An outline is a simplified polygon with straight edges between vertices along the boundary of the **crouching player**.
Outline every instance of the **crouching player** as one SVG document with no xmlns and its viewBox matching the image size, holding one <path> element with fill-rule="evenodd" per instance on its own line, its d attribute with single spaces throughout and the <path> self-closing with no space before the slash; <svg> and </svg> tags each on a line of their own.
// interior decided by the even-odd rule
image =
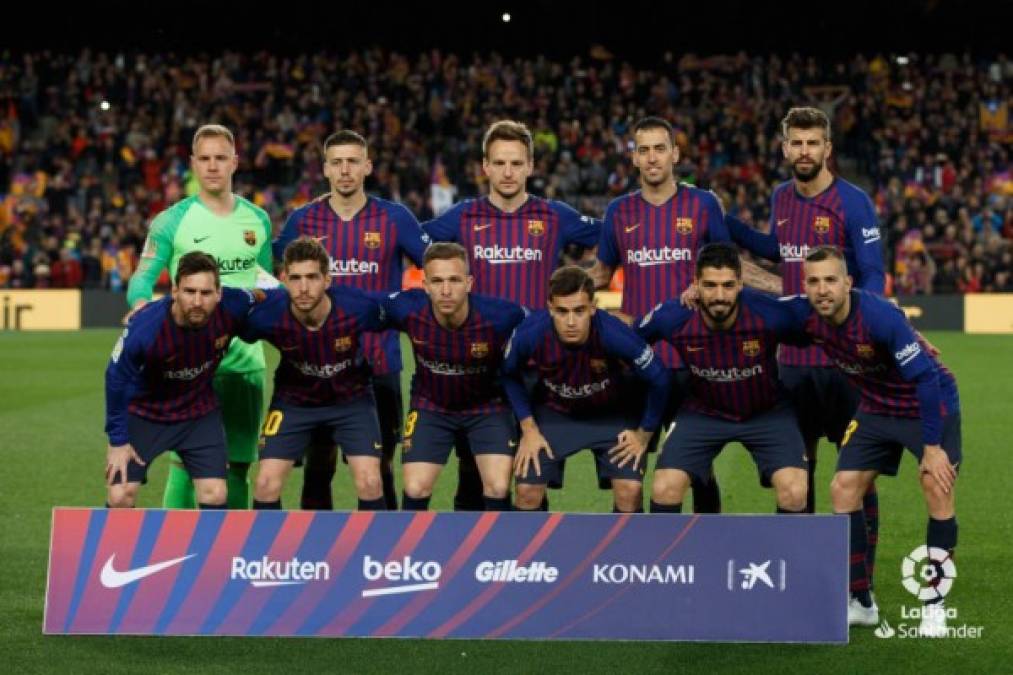
<svg viewBox="0 0 1013 675">
<path fill-rule="evenodd" d="M 465 249 L 457 243 L 443 242 L 428 246 L 424 260 L 424 291 L 418 289 L 393 294 L 384 301 L 387 323 L 407 334 L 413 346 L 416 367 L 412 382 L 410 410 L 405 420 L 402 448 L 404 493 L 403 510 L 427 510 L 435 483 L 454 445 L 467 441 L 473 451 L 482 481 L 485 510 L 509 511 L 511 470 L 516 442 L 516 425 L 503 392 L 500 375 L 504 347 L 512 332 L 524 317 L 524 310 L 514 303 L 471 293 L 472 281 Z"/>
<path fill-rule="evenodd" d="M 140 484 L 145 482 L 148 467 L 155 458 L 170 449 L 176 449 L 195 485 L 199 508 L 225 508 L 226 497 L 227 450 L 220 409 L 212 385 L 213 374 L 228 351 L 230 340 L 242 330 L 248 314 L 260 293 L 221 287 L 217 261 L 207 254 L 195 251 L 180 257 L 170 296 L 147 304 L 134 314 L 115 346 L 106 373 L 106 430 L 109 440 L 106 466 L 107 506 L 133 508 Z"/>
<path fill-rule="evenodd" d="M 762 484 L 775 489 L 778 513 L 801 513 L 806 505 L 807 477 L 804 447 L 796 416 L 778 377 L 776 355 L 779 341 L 806 342 L 797 315 L 776 298 L 742 288 L 742 273 L 738 250 L 729 243 L 712 243 L 699 250 L 694 279 L 699 291 L 699 312 L 684 308 L 675 299 L 661 304 L 639 322 L 637 332 L 650 343 L 665 340 L 674 346 L 689 372 L 689 392 L 677 416 L 674 430 L 666 439 L 656 464 L 652 488 L 651 512 L 681 512 L 683 498 L 692 481 L 705 480 L 711 474 L 713 461 L 727 443 L 739 440 L 756 461 Z"/>
<path fill-rule="evenodd" d="M 504 370 L 504 383 L 523 432 L 515 463 L 518 510 L 539 510 L 548 482 L 558 479 L 559 465 L 568 456 L 586 448 L 594 452 L 600 475 L 613 479 L 614 512 L 642 512 L 643 454 L 662 417 L 668 398 L 668 378 L 664 368 L 650 347 L 620 320 L 595 308 L 593 279 L 579 267 L 565 267 L 554 272 L 549 281 L 548 310 L 535 311 L 517 329 L 508 347 Z M 534 406 L 521 380 L 530 360 L 539 375 L 534 389 Z M 646 407 L 642 385 L 638 387 L 630 372 L 648 384 Z"/>
<path fill-rule="evenodd" d="M 370 372 L 361 348 L 361 337 L 364 331 L 378 331 L 382 326 L 382 309 L 378 303 L 355 288 L 330 285 L 329 255 L 318 240 L 301 236 L 284 248 L 284 290 L 271 291 L 266 300 L 252 311 L 241 337 L 248 342 L 266 339 L 280 351 L 281 360 L 276 370 L 273 397 L 262 429 L 259 468 L 255 486 L 254 509 L 274 510 L 281 509 L 281 492 L 292 467 L 302 459 L 312 440 L 340 446 L 351 471 L 357 493 L 359 510 L 385 510 L 380 472 L 382 442 L 374 396 L 370 384 Z"/>
</svg>

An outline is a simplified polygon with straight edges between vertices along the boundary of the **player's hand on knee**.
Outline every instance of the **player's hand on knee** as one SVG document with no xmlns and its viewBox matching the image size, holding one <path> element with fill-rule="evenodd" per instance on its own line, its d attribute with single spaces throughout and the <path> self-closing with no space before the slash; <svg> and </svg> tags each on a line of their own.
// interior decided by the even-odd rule
<svg viewBox="0 0 1013 675">
<path fill-rule="evenodd" d="M 543 449 L 549 459 L 555 459 L 551 449 L 543 435 L 535 429 L 523 431 L 514 461 L 515 474 L 518 478 L 526 476 L 530 466 L 533 464 L 537 477 L 541 475 L 539 456 Z"/>
<path fill-rule="evenodd" d="M 920 465 L 920 471 L 931 476 L 942 489 L 944 493 L 949 494 L 956 479 L 956 471 L 943 449 L 938 445 L 926 445 Z"/>
<path fill-rule="evenodd" d="M 640 460 L 646 450 L 647 445 L 650 441 L 652 433 L 642 430 L 627 429 L 618 434 L 617 439 L 618 443 L 609 450 L 610 460 L 621 468 L 632 461 L 632 468 L 636 469 L 639 465 Z"/>
<path fill-rule="evenodd" d="M 112 485 L 116 475 L 119 474 L 121 484 L 127 484 L 127 466 L 132 459 L 141 466 L 145 464 L 137 454 L 131 444 L 126 444 L 117 446 L 109 445 L 107 449 L 106 478 L 107 485 Z"/>
</svg>

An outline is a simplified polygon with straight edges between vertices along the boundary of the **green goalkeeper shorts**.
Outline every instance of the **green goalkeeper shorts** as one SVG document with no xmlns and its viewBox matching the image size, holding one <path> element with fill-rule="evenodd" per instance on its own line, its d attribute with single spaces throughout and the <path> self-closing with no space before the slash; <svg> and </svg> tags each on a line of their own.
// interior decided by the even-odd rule
<svg viewBox="0 0 1013 675">
<path fill-rule="evenodd" d="M 258 454 L 258 446 L 263 410 L 264 370 L 245 373 L 221 373 L 214 375 L 213 386 L 220 402 L 228 449 L 228 458 L 230 462 L 251 464 L 256 461 Z"/>
</svg>

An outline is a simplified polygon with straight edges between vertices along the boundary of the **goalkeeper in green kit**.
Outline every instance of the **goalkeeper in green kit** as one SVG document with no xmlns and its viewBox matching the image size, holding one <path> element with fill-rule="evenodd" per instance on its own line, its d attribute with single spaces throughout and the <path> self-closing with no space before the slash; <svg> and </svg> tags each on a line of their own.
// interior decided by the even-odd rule
<svg viewBox="0 0 1013 675">
<path fill-rule="evenodd" d="M 269 274 L 272 269 L 272 226 L 267 212 L 232 192 L 232 178 L 238 164 L 233 135 L 225 126 L 210 124 L 199 127 L 193 138 L 191 166 L 199 184 L 199 194 L 185 199 L 158 214 L 152 221 L 138 269 L 129 282 L 127 300 L 132 313 L 151 299 L 154 285 L 165 266 L 174 276 L 179 259 L 187 253 L 197 250 L 212 255 L 218 263 L 222 285 L 249 289 L 257 285 L 260 267 Z M 230 509 L 249 509 L 250 493 L 248 475 L 250 464 L 255 461 L 262 414 L 265 361 L 262 346 L 234 339 L 214 378 L 214 387 L 221 406 L 228 448 L 227 503 Z M 193 485 L 179 458 L 173 452 L 163 504 L 166 508 L 196 508 Z"/>
</svg>

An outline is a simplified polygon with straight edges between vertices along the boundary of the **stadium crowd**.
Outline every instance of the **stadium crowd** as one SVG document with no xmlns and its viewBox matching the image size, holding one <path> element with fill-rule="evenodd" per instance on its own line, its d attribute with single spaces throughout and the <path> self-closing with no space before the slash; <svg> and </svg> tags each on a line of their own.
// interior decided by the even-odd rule
<svg viewBox="0 0 1013 675">
<path fill-rule="evenodd" d="M 368 191 L 404 203 L 423 221 L 451 201 L 484 192 L 479 138 L 490 122 L 506 116 L 526 121 L 535 133 L 536 168 L 529 187 L 533 193 L 564 200 L 586 214 L 600 216 L 609 200 L 637 186 L 629 157 L 631 123 L 646 114 L 662 115 L 676 125 L 680 179 L 716 191 L 729 212 L 765 229 L 773 186 L 789 177 L 781 155 L 778 122 L 790 104 L 817 104 L 833 119 L 837 170 L 871 189 L 885 231 L 896 293 L 1012 291 L 1013 183 L 1009 165 L 1012 62 L 1004 56 L 980 59 L 967 55 L 860 56 L 836 62 L 798 56 L 678 56 L 668 52 L 653 68 L 636 68 L 599 48 L 564 63 L 541 58 L 509 60 L 493 54 L 456 55 L 433 51 L 411 57 L 383 49 L 285 57 L 265 52 L 204 55 L 33 52 L 0 54 L 0 287 L 74 287 L 122 289 L 135 269 L 151 216 L 197 189 L 189 167 L 189 141 L 199 124 L 216 120 L 236 129 L 241 161 L 235 188 L 269 212 L 277 228 L 289 212 L 327 189 L 321 170 L 321 141 L 336 128 L 352 128 L 367 135 L 376 158 Z"/>
</svg>

